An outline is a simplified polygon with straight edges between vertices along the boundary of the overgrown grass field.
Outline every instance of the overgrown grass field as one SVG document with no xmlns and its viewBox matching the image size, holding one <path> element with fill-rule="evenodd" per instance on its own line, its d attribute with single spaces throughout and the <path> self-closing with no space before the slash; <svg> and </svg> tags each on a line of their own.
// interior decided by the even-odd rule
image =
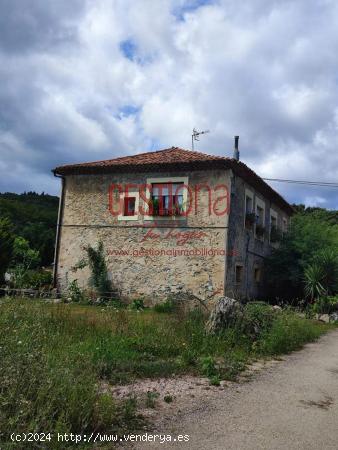
<svg viewBox="0 0 338 450">
<path fill-rule="evenodd" d="M 233 379 L 251 358 L 280 354 L 291 351 L 317 338 L 328 329 L 326 325 L 302 318 L 290 311 L 279 312 L 271 321 L 255 307 L 248 308 L 247 324 L 231 328 L 216 336 L 207 335 L 204 330 L 205 318 L 199 310 L 186 314 L 181 312 L 161 313 L 153 310 L 137 311 L 107 307 L 83 306 L 72 304 L 53 304 L 36 301 L 12 300 L 1 300 L 0 307 L 0 446 L 9 441 L 9 435 L 14 432 L 36 431 L 86 433 L 98 431 L 113 433 L 134 432 L 142 425 L 142 420 L 137 414 L 136 400 L 132 398 L 126 401 L 117 401 L 99 388 L 104 380 L 112 384 L 125 383 L 140 377 L 160 377 L 189 373 L 206 375 L 216 384 L 220 378 Z M 260 333 L 253 336 L 250 332 L 256 321 L 260 322 Z"/>
</svg>

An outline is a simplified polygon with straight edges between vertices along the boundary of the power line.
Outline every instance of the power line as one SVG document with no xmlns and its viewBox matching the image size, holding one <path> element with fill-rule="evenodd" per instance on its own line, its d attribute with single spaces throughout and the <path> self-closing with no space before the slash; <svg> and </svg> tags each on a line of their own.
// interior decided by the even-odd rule
<svg viewBox="0 0 338 450">
<path fill-rule="evenodd" d="M 261 178 L 265 181 L 280 182 L 298 184 L 303 185 L 307 185 L 318 186 L 327 187 L 338 188 L 338 183 L 330 182 L 315 181 L 297 180 L 280 179 L 270 178 Z"/>
</svg>

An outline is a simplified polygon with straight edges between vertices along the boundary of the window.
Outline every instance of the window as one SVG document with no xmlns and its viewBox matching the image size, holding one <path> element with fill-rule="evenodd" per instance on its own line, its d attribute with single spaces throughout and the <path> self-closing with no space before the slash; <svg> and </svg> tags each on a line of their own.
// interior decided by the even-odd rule
<svg viewBox="0 0 338 450">
<path fill-rule="evenodd" d="M 139 200 L 139 192 L 134 192 L 127 192 L 127 196 L 125 192 L 120 193 L 120 209 L 121 213 L 118 216 L 118 220 L 138 220 Z"/>
<path fill-rule="evenodd" d="M 257 284 L 258 283 L 261 281 L 261 269 L 259 267 L 255 267 L 254 270 L 254 280 Z"/>
<path fill-rule="evenodd" d="M 255 216 L 253 206 L 253 193 L 247 189 L 245 189 L 245 221 L 244 225 L 246 229 L 251 230 L 253 229 L 253 226 L 255 222 Z"/>
<path fill-rule="evenodd" d="M 236 265 L 235 268 L 235 280 L 236 284 L 240 284 L 242 282 L 243 278 L 243 266 L 241 265 Z"/>
<path fill-rule="evenodd" d="M 282 223 L 282 232 L 283 234 L 287 233 L 288 229 L 288 223 L 286 218 L 284 217 L 283 216 Z"/>
<path fill-rule="evenodd" d="M 255 233 L 255 237 L 260 240 L 264 241 L 265 227 L 265 206 L 263 201 L 258 198 L 256 198 L 256 218 Z"/>
<path fill-rule="evenodd" d="M 273 244 L 277 243 L 279 240 L 278 221 L 278 217 L 277 212 L 272 209 L 270 211 L 270 243 Z"/>
<path fill-rule="evenodd" d="M 184 182 L 180 183 L 152 183 L 152 190 L 151 194 L 152 206 L 152 216 L 177 216 L 182 214 L 183 210 L 183 200 Z"/>
<path fill-rule="evenodd" d="M 144 217 L 145 220 L 159 220 L 163 219 L 172 220 L 180 219 L 185 217 L 185 211 L 187 210 L 188 188 L 188 177 L 164 177 L 162 178 L 150 178 L 146 180 L 147 187 L 146 196 L 148 200 L 150 200 L 146 215 Z"/>
<path fill-rule="evenodd" d="M 135 209 L 136 197 L 124 197 L 124 203 L 123 208 L 124 206 L 123 215 L 126 216 L 134 216 L 135 214 Z"/>
</svg>

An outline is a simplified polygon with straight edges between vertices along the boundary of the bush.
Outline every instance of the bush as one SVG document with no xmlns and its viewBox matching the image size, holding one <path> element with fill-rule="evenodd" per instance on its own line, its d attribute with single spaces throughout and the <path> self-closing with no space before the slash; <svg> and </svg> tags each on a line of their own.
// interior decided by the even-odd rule
<svg viewBox="0 0 338 450">
<path fill-rule="evenodd" d="M 20 288 L 29 289 L 39 289 L 44 287 L 49 288 L 52 284 L 52 272 L 41 269 L 39 270 L 28 270 L 23 273 L 20 282 Z M 14 280 L 14 287 L 16 284 Z"/>
<path fill-rule="evenodd" d="M 206 356 L 201 359 L 201 370 L 203 374 L 209 378 L 213 377 L 217 375 L 218 375 L 218 371 L 216 365 L 215 359 L 214 358 L 210 356 Z"/>
<path fill-rule="evenodd" d="M 67 292 L 67 300 L 69 300 L 73 302 L 82 303 L 83 303 L 87 302 L 87 299 L 84 293 L 78 285 L 77 279 L 75 279 L 69 284 Z"/>
<path fill-rule="evenodd" d="M 312 300 L 321 296 L 335 293 L 338 289 L 338 256 L 336 252 L 332 250 L 328 250 L 319 253 L 314 259 L 313 263 L 307 267 L 304 272 L 305 290 L 306 297 L 310 298 Z"/>
<path fill-rule="evenodd" d="M 131 304 L 130 307 L 130 309 L 134 310 L 138 310 L 139 311 L 145 309 L 145 307 L 143 299 L 134 299 Z"/>
<path fill-rule="evenodd" d="M 254 340 L 258 339 L 261 334 L 271 329 L 271 328 L 276 317 L 276 313 L 271 306 L 265 303 L 261 302 L 251 302 L 245 305 L 244 310 L 243 316 L 237 325 L 242 333 L 244 333 L 249 339 Z"/>
<path fill-rule="evenodd" d="M 331 314 L 334 312 L 338 311 L 338 296 L 325 296 L 327 297 L 322 297 L 316 300 L 317 301 L 313 304 L 311 309 L 313 313 L 318 314 Z"/>
</svg>

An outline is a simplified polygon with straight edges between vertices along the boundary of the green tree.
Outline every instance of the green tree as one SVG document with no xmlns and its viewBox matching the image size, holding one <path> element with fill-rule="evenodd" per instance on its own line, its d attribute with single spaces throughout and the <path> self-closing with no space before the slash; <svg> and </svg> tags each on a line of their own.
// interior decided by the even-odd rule
<svg viewBox="0 0 338 450">
<path fill-rule="evenodd" d="M 0 221 L 0 284 L 4 283 L 4 275 L 10 263 L 12 257 L 14 240 L 13 226 L 9 219 L 5 218 L 1 218 Z"/>
<path fill-rule="evenodd" d="M 34 269 L 39 265 L 40 259 L 39 252 L 31 248 L 28 241 L 20 236 L 15 238 L 13 248 L 13 254 L 11 262 L 11 266 L 13 267 L 14 283 L 15 287 L 22 288 L 25 282 L 25 278 L 29 270 Z"/>
<path fill-rule="evenodd" d="M 297 298 L 301 299 L 304 295 L 304 282 L 306 270 L 315 263 L 321 253 L 332 252 L 337 254 L 338 250 L 338 226 L 332 218 L 334 214 L 325 214 L 325 210 L 314 209 L 313 211 L 300 211 L 292 218 L 289 232 L 284 237 L 279 246 L 266 261 L 266 270 L 269 287 L 269 296 L 282 298 L 288 300 Z M 319 277 L 318 271 L 312 270 L 312 274 L 307 273 L 313 277 Z"/>
<path fill-rule="evenodd" d="M 48 195 L 43 193 L 28 192 L 23 194 L 5 193 L 0 193 L 0 217 L 8 217 L 12 222 L 15 235 L 23 237 L 30 242 L 31 248 L 39 251 L 42 265 L 46 266 L 50 265 L 53 261 L 55 238 L 58 209 L 58 197 Z"/>
</svg>

